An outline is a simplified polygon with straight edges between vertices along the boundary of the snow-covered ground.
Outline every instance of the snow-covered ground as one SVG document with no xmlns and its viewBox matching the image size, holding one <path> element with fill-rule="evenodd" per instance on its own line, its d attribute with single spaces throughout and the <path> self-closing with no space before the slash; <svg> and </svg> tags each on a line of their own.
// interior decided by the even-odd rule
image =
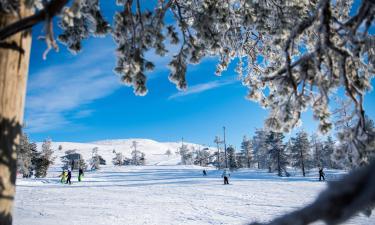
<svg viewBox="0 0 375 225">
<path fill-rule="evenodd" d="M 107 166 L 98 171 L 86 173 L 83 182 L 77 183 L 77 174 L 73 174 L 73 185 L 59 184 L 58 172 L 57 168 L 51 170 L 47 179 L 18 179 L 16 199 L 14 225 L 23 225 L 127 225 L 150 224 L 154 225 L 187 224 L 243 224 L 253 221 L 265 221 L 289 211 L 294 210 L 309 203 L 326 187 L 326 183 L 316 181 L 316 170 L 306 178 L 299 177 L 279 178 L 273 174 L 269 174 L 264 171 L 254 170 L 240 170 L 231 174 L 230 185 L 223 185 L 220 172 L 214 169 L 208 170 L 208 177 L 202 177 L 202 168 L 194 166 L 161 166 L 119 167 Z M 368 218 L 360 214 L 345 224 L 360 225 L 375 224 L 375 216 Z M 341 173 L 337 171 L 326 171 L 328 179 L 337 179 Z"/>
</svg>

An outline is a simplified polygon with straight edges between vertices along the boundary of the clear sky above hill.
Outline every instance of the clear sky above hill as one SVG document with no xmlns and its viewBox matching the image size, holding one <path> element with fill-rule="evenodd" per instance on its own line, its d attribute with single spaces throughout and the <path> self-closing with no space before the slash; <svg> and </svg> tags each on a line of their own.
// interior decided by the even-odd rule
<svg viewBox="0 0 375 225">
<path fill-rule="evenodd" d="M 46 61 L 41 58 L 46 47 L 44 42 L 36 39 L 42 32 L 42 25 L 33 28 L 33 39 L 25 115 L 26 131 L 34 141 L 40 141 L 48 136 L 57 141 L 70 141 L 85 142 L 103 139 L 134 138 L 149 138 L 161 141 L 179 141 L 183 136 L 185 140 L 201 144 L 212 145 L 215 135 L 222 135 L 222 127 L 226 125 L 228 143 L 239 147 L 243 135 L 252 135 L 255 128 L 263 127 L 263 121 L 268 113 L 258 105 L 245 99 L 247 89 L 237 79 L 234 69 L 234 63 L 220 78 L 214 75 L 217 60 L 213 58 L 205 58 L 200 65 L 189 65 L 187 76 L 189 88 L 184 92 L 179 92 L 172 83 L 168 81 L 169 70 L 166 66 L 173 52 L 169 53 L 166 58 L 161 58 L 150 52 L 148 58 L 155 62 L 156 70 L 147 74 L 149 92 L 145 97 L 134 96 L 132 88 L 121 85 L 118 77 L 112 72 L 116 61 L 115 54 L 115 46 L 110 36 L 103 38 L 90 39 L 83 42 L 83 51 L 77 55 L 73 55 L 61 44 L 59 54 L 51 51 Z M 308 110 L 303 116 L 303 123 L 302 128 L 310 133 L 315 132 L 317 124 Z M 365 108 L 369 117 L 375 119 L 375 94 L 372 92 L 365 97 Z M 116 9 L 112 2 L 102 6 L 107 19 L 111 20 L 113 13 Z"/>
</svg>

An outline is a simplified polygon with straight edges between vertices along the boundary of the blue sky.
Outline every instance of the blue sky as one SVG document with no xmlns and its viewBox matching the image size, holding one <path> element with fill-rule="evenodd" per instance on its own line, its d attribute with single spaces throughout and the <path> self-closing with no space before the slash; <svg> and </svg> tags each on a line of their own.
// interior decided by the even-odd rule
<svg viewBox="0 0 375 225">
<path fill-rule="evenodd" d="M 36 39 L 41 34 L 42 26 L 37 26 L 33 31 L 34 38 L 32 48 L 26 104 L 25 118 L 26 130 L 34 141 L 40 141 L 47 137 L 51 137 L 54 141 L 69 141 L 86 142 L 104 139 L 131 138 L 148 138 L 160 141 L 178 141 L 183 137 L 188 141 L 212 146 L 215 135 L 222 135 L 222 127 L 226 125 L 228 143 L 239 147 L 243 135 L 252 135 L 256 127 L 261 127 L 268 113 L 259 106 L 245 99 L 247 90 L 236 78 L 233 66 L 220 77 L 214 76 L 216 62 L 215 58 L 208 58 L 198 65 L 188 67 L 187 79 L 189 87 L 186 92 L 179 92 L 174 85 L 168 81 L 169 70 L 166 66 L 172 52 L 165 59 L 151 53 L 147 56 L 157 65 L 156 70 L 148 74 L 148 93 L 145 97 L 134 96 L 132 87 L 126 87 L 119 82 L 119 78 L 112 72 L 116 59 L 114 53 L 115 45 L 110 37 L 85 40 L 83 44 L 83 51 L 77 55 L 73 55 L 61 44 L 59 54 L 51 51 L 46 61 L 41 58 L 46 44 Z M 371 118 L 375 118 L 375 111 L 374 104 L 375 96 L 372 91 L 365 99 L 365 109 Z M 303 117 L 303 128 L 311 133 L 315 131 L 317 124 L 312 119 L 311 113 L 307 112 Z M 104 7 L 107 19 L 113 10 Z"/>
</svg>

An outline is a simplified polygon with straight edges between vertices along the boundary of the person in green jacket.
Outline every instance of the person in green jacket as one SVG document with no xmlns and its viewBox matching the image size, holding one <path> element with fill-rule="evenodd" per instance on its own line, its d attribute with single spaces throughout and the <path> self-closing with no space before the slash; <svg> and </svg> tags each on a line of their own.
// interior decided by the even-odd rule
<svg viewBox="0 0 375 225">
<path fill-rule="evenodd" d="M 83 170 L 84 169 L 80 168 L 79 169 L 78 181 L 81 182 L 83 176 L 84 176 Z"/>
</svg>

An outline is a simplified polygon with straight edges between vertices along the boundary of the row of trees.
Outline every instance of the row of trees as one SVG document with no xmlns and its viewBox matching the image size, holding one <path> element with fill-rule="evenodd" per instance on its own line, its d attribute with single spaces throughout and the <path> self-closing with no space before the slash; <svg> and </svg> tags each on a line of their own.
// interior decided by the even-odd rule
<svg viewBox="0 0 375 225">
<path fill-rule="evenodd" d="M 131 147 L 132 151 L 131 152 L 131 158 L 126 157 L 125 158 L 121 152 L 116 152 L 114 149 L 113 152 L 115 155 L 115 156 L 112 160 L 112 162 L 113 164 L 118 166 L 125 165 L 137 165 L 135 166 L 145 165 L 146 162 L 145 153 L 142 152 L 137 149 L 138 147 L 138 143 L 135 141 L 133 141 Z"/>
<path fill-rule="evenodd" d="M 226 152 L 221 150 L 219 144 L 217 152 L 210 151 L 208 148 L 198 149 L 182 144 L 176 153 L 181 156 L 181 164 L 187 165 L 191 164 L 203 166 L 213 165 L 219 168 L 224 168 L 226 164 L 225 159 L 229 169 L 250 168 L 267 169 L 271 172 L 276 171 L 279 176 L 289 176 L 287 170 L 287 166 L 300 169 L 303 176 L 306 176 L 306 171 L 313 168 L 348 169 L 353 167 L 353 157 L 348 150 L 345 139 L 339 139 L 335 140 L 332 136 L 328 136 L 324 139 L 316 134 L 310 135 L 303 130 L 298 132 L 287 140 L 283 134 L 278 132 L 267 131 L 264 129 L 257 129 L 253 137 L 249 138 L 244 135 L 239 152 L 232 146 L 227 147 Z M 165 154 L 169 156 L 171 152 L 169 149 Z M 371 119 L 367 122 L 373 127 Z"/>
<path fill-rule="evenodd" d="M 52 143 L 51 139 L 47 139 L 42 143 L 42 147 L 41 151 L 37 151 L 37 146 L 35 142 L 31 142 L 26 134 L 23 133 L 20 138 L 20 144 L 17 148 L 17 169 L 19 173 L 21 173 L 24 178 L 28 178 L 34 175 L 39 178 L 40 177 L 44 177 L 47 175 L 47 171 L 50 165 L 52 165 L 54 161 Z"/>
</svg>

